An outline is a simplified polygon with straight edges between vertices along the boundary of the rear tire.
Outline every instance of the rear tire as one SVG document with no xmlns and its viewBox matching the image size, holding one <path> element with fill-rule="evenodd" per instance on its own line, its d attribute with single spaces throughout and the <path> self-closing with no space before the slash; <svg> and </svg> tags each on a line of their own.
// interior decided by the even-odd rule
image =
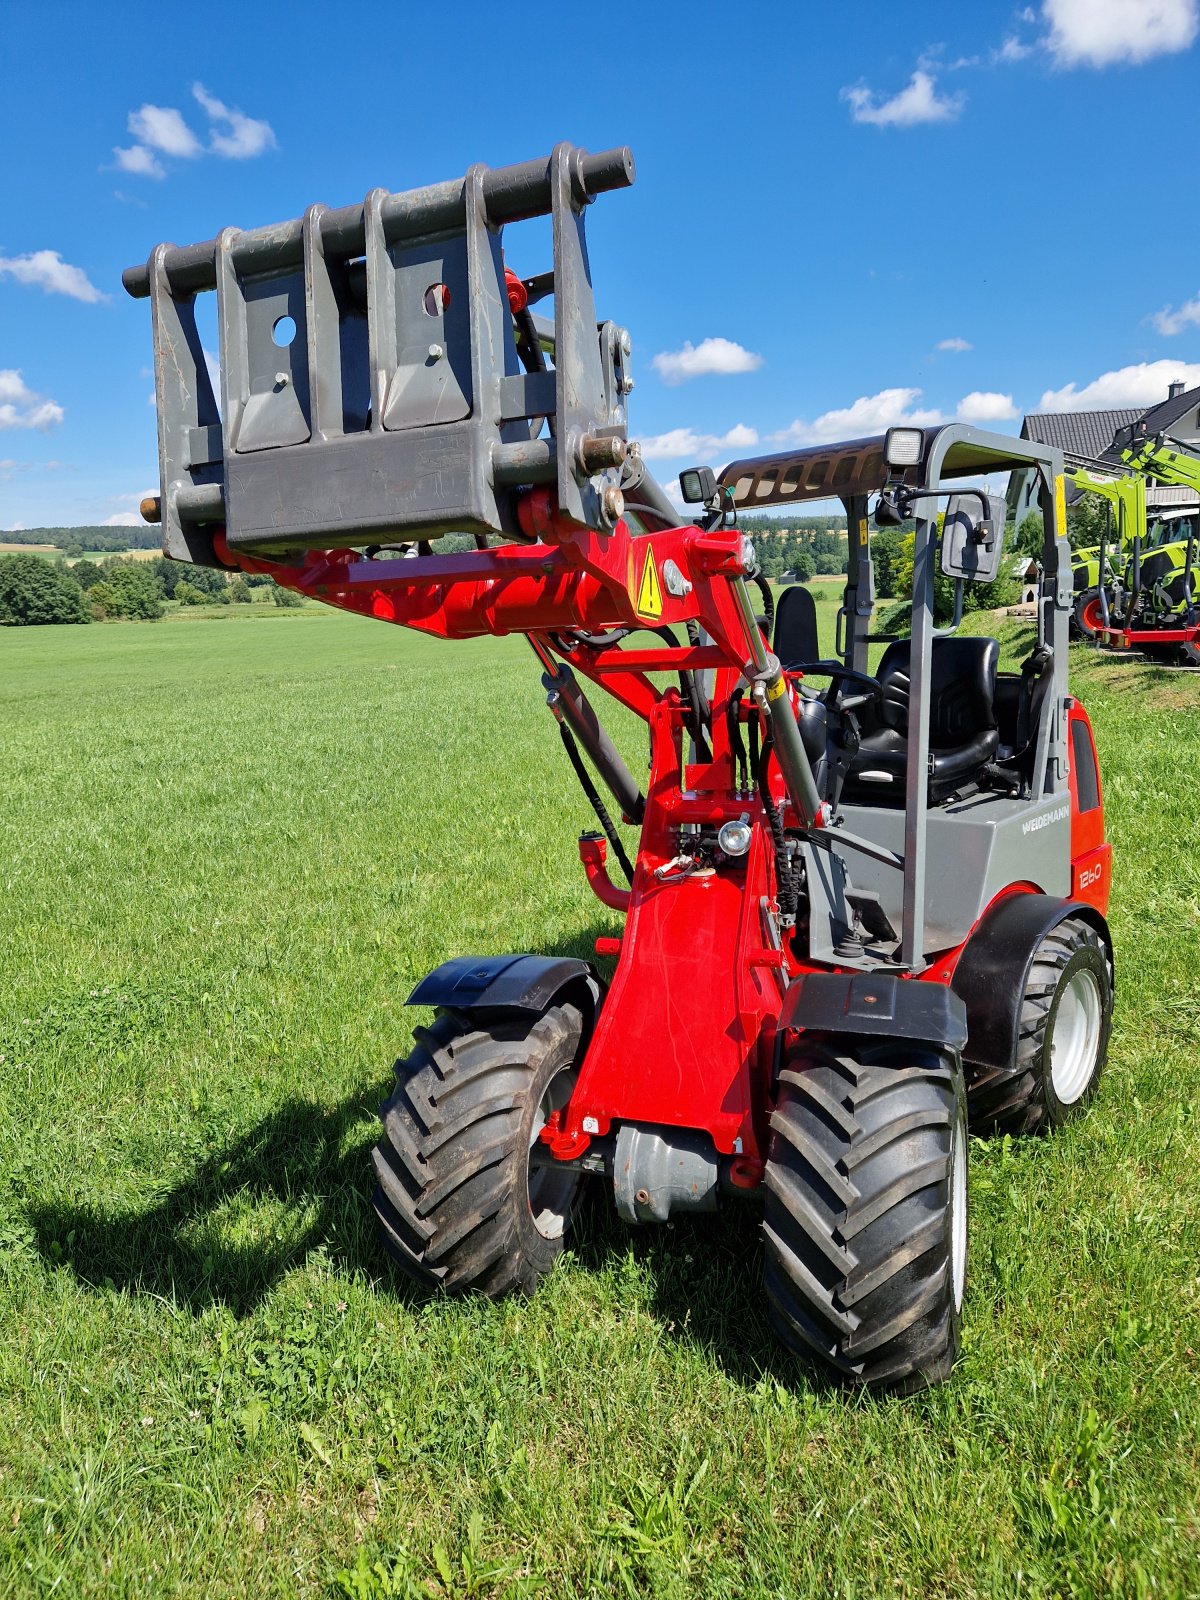
<svg viewBox="0 0 1200 1600">
<path fill-rule="evenodd" d="M 416 1028 L 412 1053 L 396 1065 L 398 1087 L 381 1109 L 384 1132 L 372 1155 L 377 1182 L 373 1202 L 384 1246 L 399 1266 L 424 1288 L 481 1292 L 492 1297 L 532 1291 L 563 1251 L 578 1193 L 580 1174 L 553 1161 L 537 1138 L 551 1111 L 565 1107 L 574 1085 L 582 1034 L 582 1014 L 573 1006 L 560 1003 L 535 1018 L 488 1020 L 452 1011 L 440 1011 L 430 1028 Z"/>
<path fill-rule="evenodd" d="M 843 1384 L 906 1393 L 946 1379 L 957 1355 L 966 1263 L 967 1199 L 967 1123 L 961 1073 L 952 1059 L 935 1048 L 803 1040 L 794 1050 L 781 1074 L 765 1176 L 765 1285 L 771 1322 L 783 1345 Z"/>
<path fill-rule="evenodd" d="M 1097 631 L 1103 624 L 1099 593 L 1096 588 L 1083 591 L 1076 597 L 1072 617 L 1073 631 L 1082 639 L 1093 640 L 1097 637 Z"/>
<path fill-rule="evenodd" d="M 1067 918 L 1046 933 L 1034 954 L 1021 1004 L 1016 1061 L 1011 1069 L 967 1067 L 968 1102 L 972 1132 L 1024 1134 L 1054 1129 L 1082 1112 L 1094 1092 L 1107 1056 L 1113 1004 L 1112 973 L 1107 950 L 1097 930 L 1080 918 Z"/>
</svg>

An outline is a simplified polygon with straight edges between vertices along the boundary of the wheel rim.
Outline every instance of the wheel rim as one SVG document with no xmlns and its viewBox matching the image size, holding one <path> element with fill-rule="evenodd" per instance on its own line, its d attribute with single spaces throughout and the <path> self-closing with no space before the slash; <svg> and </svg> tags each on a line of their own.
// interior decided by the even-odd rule
<svg viewBox="0 0 1200 1600">
<path fill-rule="evenodd" d="M 951 1221 L 951 1277 L 955 1311 L 961 1310 L 965 1286 L 967 1246 L 967 1156 L 963 1117 L 959 1115 L 955 1119 L 951 1150 L 950 1197 Z"/>
<path fill-rule="evenodd" d="M 1083 607 L 1081 621 L 1084 628 L 1093 633 L 1102 626 L 1103 620 L 1098 599 L 1093 599 Z"/>
<path fill-rule="evenodd" d="M 1103 1008 L 1099 982 L 1095 973 L 1086 967 L 1079 967 L 1068 977 L 1061 990 L 1051 1038 L 1050 1069 L 1051 1084 L 1058 1101 L 1066 1106 L 1078 1100 L 1087 1087 L 1092 1076 L 1100 1042 Z"/>
<path fill-rule="evenodd" d="M 565 1234 L 579 1173 L 549 1156 L 540 1142 L 540 1134 L 553 1112 L 564 1110 L 574 1089 L 576 1070 L 572 1067 L 562 1070 L 549 1080 L 543 1092 L 534 1119 L 529 1142 L 528 1186 L 530 1211 L 537 1231 L 546 1239 L 559 1239 Z"/>
</svg>

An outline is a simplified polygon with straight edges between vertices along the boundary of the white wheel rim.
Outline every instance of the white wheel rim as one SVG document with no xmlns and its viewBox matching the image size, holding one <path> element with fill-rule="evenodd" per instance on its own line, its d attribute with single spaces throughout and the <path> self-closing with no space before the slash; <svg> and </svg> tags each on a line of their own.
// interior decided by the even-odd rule
<svg viewBox="0 0 1200 1600">
<path fill-rule="evenodd" d="M 967 1244 L 967 1156 L 963 1117 L 959 1115 L 955 1118 L 951 1149 L 950 1193 L 951 1275 L 954 1309 L 961 1311 L 965 1287 Z"/>
<path fill-rule="evenodd" d="M 1100 1044 L 1103 1009 L 1099 980 L 1089 967 L 1078 967 L 1061 987 L 1050 1043 L 1050 1077 L 1054 1093 L 1061 1104 L 1070 1105 L 1080 1098 L 1092 1078 Z"/>
<path fill-rule="evenodd" d="M 541 1146 L 539 1136 L 554 1111 L 563 1109 L 568 1103 L 574 1088 L 576 1073 L 573 1067 L 562 1070 L 551 1079 L 543 1092 L 534 1118 L 529 1144 L 528 1186 L 530 1210 L 537 1232 L 549 1240 L 562 1238 L 565 1232 L 578 1179 L 578 1172 L 557 1161 Z"/>
</svg>

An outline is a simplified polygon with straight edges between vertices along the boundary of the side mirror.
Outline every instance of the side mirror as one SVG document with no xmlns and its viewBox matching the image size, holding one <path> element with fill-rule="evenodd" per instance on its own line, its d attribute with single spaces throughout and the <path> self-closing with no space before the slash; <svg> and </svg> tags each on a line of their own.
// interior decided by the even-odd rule
<svg viewBox="0 0 1200 1600">
<path fill-rule="evenodd" d="M 974 493 L 954 495 L 949 501 L 944 520 L 941 548 L 941 567 L 944 574 L 951 577 L 986 583 L 994 581 L 999 575 L 1006 515 L 1006 502 L 1002 496 Z"/>
</svg>

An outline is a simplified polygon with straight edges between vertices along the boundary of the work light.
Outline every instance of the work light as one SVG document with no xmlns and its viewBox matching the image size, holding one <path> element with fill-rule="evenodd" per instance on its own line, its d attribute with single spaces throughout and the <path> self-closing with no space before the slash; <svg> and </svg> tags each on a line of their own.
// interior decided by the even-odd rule
<svg viewBox="0 0 1200 1600">
<path fill-rule="evenodd" d="M 918 465 L 921 459 L 924 438 L 923 429 L 894 427 L 887 430 L 885 441 L 885 458 L 889 466 L 902 468 Z"/>
</svg>

